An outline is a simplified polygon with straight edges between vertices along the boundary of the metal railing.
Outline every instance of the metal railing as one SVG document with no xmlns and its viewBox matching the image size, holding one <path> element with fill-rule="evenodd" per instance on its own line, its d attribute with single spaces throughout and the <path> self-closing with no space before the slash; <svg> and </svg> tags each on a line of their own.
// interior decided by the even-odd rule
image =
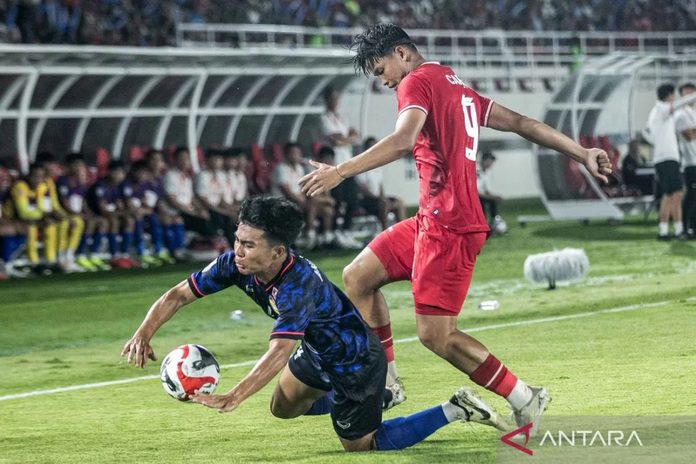
<svg viewBox="0 0 696 464">
<path fill-rule="evenodd" d="M 665 54 L 693 53 L 696 49 L 696 32 L 574 32 L 558 31 L 548 32 L 487 30 L 473 31 L 414 29 L 407 31 L 425 55 L 432 59 L 464 59 L 482 65 L 492 61 L 511 63 L 517 66 L 542 65 L 572 65 L 582 57 L 603 55 L 616 52 L 658 53 Z M 336 28 L 269 25 L 229 24 L 184 24 L 178 24 L 176 35 L 177 45 L 244 48 L 254 47 L 273 48 L 339 48 L 347 46 L 354 35 L 361 32 L 362 28 Z"/>
</svg>

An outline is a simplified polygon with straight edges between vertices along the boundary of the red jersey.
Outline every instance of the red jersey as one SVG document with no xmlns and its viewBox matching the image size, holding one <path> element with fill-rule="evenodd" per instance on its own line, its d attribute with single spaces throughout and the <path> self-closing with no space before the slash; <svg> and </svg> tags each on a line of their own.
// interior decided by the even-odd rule
<svg viewBox="0 0 696 464">
<path fill-rule="evenodd" d="M 480 126 L 486 126 L 493 102 L 465 85 L 450 67 L 443 66 L 436 62 L 425 62 L 406 76 L 397 87 L 397 96 L 399 113 L 411 108 L 416 108 L 425 112 L 427 116 L 424 126 L 418 136 L 414 151 L 416 165 L 419 175 L 419 213 L 430 217 L 448 229 L 459 233 L 484 232 L 489 230 L 480 202 L 477 188 L 476 165 Z"/>
</svg>

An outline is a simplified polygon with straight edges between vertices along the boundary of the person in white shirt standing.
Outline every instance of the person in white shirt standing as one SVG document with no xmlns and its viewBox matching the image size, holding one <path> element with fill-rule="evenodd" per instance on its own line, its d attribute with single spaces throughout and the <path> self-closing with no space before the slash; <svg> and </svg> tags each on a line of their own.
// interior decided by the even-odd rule
<svg viewBox="0 0 696 464">
<path fill-rule="evenodd" d="M 675 101 L 675 87 L 670 84 L 664 84 L 657 88 L 658 100 L 650 112 L 647 123 L 647 129 L 643 134 L 653 146 L 653 159 L 658 183 L 663 193 L 660 204 L 658 236 L 658 240 L 669 240 L 669 222 L 671 218 L 673 224 L 675 237 L 682 237 L 684 232 L 682 218 L 682 181 L 679 162 L 679 150 L 675 125 L 674 111 L 696 99 L 691 96 Z"/>
<path fill-rule="evenodd" d="M 321 127 L 325 145 L 329 146 L 333 151 L 335 163 L 338 164 L 353 158 L 353 145 L 360 142 L 359 135 L 355 129 L 349 127 L 347 123 L 338 113 L 339 95 L 330 85 L 325 89 L 323 94 L 325 110 L 321 118 Z M 337 209 L 344 211 L 341 215 L 343 222 L 340 227 L 335 223 L 335 234 L 342 247 L 361 249 L 362 245 L 354 240 L 350 233 L 352 226 L 352 219 L 355 212 L 359 207 L 358 195 L 359 190 L 354 178 L 348 178 L 329 193 L 337 202 Z"/>
<path fill-rule="evenodd" d="M 695 232 L 696 226 L 696 110 L 692 104 L 688 105 L 684 105 L 675 112 L 675 128 L 677 132 L 683 167 L 684 167 L 684 178 L 686 186 L 686 194 L 682 205 L 683 211 L 684 227 L 687 234 L 687 238 L 692 239 L 696 238 Z M 696 95 L 696 86 L 692 83 L 686 83 L 679 87 L 680 96 L 685 97 L 692 95 Z"/>
</svg>

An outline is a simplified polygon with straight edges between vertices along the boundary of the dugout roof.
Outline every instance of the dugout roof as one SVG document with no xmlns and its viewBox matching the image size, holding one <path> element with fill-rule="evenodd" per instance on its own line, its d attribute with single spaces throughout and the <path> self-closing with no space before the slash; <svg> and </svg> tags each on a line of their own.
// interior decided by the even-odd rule
<svg viewBox="0 0 696 464">
<path fill-rule="evenodd" d="M 292 140 L 316 140 L 318 136 L 319 118 L 323 110 L 322 91 L 330 85 L 340 92 L 355 76 L 345 50 L 280 50 L 258 49 L 91 47 L 27 45 L 0 45 L 0 136 L 4 143 L 0 147 L 0 157 L 18 157 L 23 171 L 38 152 L 47 150 L 60 155 L 73 151 L 93 152 L 99 147 L 107 149 L 114 157 L 120 157 L 133 145 L 161 148 L 170 145 L 187 145 L 193 155 L 197 146 L 229 146 Z"/>
<path fill-rule="evenodd" d="M 696 57 L 693 53 L 680 55 L 659 55 L 618 53 L 591 60 L 573 74 L 555 94 L 546 108 L 542 120 L 585 146 L 596 146 L 606 149 L 625 145 L 643 129 L 650 109 L 656 100 L 655 90 L 662 82 L 671 82 L 676 86 L 687 81 L 696 81 Z M 651 199 L 627 197 L 616 191 L 599 185 L 585 168 L 558 153 L 535 145 L 538 180 L 544 203 L 553 219 L 583 219 L 601 218 L 622 219 L 626 211 L 633 209 L 637 201 L 651 201 Z"/>
</svg>

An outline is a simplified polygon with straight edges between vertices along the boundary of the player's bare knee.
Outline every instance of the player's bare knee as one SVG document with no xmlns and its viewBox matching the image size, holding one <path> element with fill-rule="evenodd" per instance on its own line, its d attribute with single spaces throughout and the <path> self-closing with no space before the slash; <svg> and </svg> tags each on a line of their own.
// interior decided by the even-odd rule
<svg viewBox="0 0 696 464">
<path fill-rule="evenodd" d="M 360 257 L 358 257 L 345 267 L 342 274 L 344 285 L 348 294 L 352 296 L 367 295 L 379 289 L 380 283 L 372 276 L 367 273 L 367 269 L 361 261 Z"/>
<path fill-rule="evenodd" d="M 419 325 L 417 329 L 418 337 L 422 344 L 431 351 L 437 354 L 443 354 L 446 350 L 448 338 L 438 330 L 432 327 Z"/>
</svg>

